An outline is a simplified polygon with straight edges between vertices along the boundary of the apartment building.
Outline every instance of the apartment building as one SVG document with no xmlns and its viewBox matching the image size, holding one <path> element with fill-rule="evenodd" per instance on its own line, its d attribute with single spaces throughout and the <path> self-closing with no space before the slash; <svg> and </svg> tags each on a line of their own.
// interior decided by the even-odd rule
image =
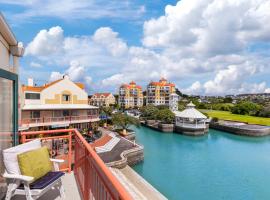
<svg viewBox="0 0 270 200">
<path fill-rule="evenodd" d="M 150 82 L 147 87 L 147 95 L 146 104 L 160 105 L 168 105 L 169 107 L 170 95 L 174 93 L 175 93 L 175 84 L 169 82 L 164 78 L 163 78 L 157 82 Z"/>
<path fill-rule="evenodd" d="M 12 146 L 18 144 L 18 107 L 19 109 L 18 100 L 18 78 L 19 58 L 23 55 L 24 49 L 22 44 L 18 43 L 13 33 L 2 14 L 0 12 L 0 199 L 2 199 L 5 193 L 6 188 L 4 183 L 5 181 L 2 176 L 4 172 L 2 153 L 2 149 L 3 150 Z"/>
<path fill-rule="evenodd" d="M 111 93 L 97 93 L 93 94 L 89 101 L 89 104 L 94 106 L 103 107 L 109 107 L 110 105 L 114 105 L 116 102 L 114 95 Z"/>
<path fill-rule="evenodd" d="M 130 108 L 142 107 L 143 105 L 143 98 L 142 87 L 138 85 L 133 81 L 128 84 L 124 84 L 120 86 L 119 91 L 119 99 L 118 99 L 120 107 L 127 109 Z"/>
<path fill-rule="evenodd" d="M 90 128 L 96 126 L 99 119 L 99 114 L 98 107 L 92 106 L 88 104 L 88 95 L 84 89 L 84 85 L 81 83 L 73 83 L 66 74 L 63 78 L 46 84 L 42 86 L 35 86 L 33 79 L 28 79 L 28 85 L 23 85 L 21 89 L 22 89 L 22 113 L 20 125 L 20 129 L 23 130 L 27 129 L 34 130 L 43 130 L 68 127 L 83 129 L 86 128 Z"/>
</svg>

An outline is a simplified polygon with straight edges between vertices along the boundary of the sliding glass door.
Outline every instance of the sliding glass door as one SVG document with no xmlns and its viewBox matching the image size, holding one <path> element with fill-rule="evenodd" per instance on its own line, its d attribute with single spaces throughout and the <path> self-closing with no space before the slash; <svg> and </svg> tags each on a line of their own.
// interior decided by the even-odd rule
<svg viewBox="0 0 270 200">
<path fill-rule="evenodd" d="M 3 165 L 2 150 L 18 144 L 18 79 L 17 75 L 11 72 L 0 69 L 0 174 L 3 173 Z"/>
</svg>

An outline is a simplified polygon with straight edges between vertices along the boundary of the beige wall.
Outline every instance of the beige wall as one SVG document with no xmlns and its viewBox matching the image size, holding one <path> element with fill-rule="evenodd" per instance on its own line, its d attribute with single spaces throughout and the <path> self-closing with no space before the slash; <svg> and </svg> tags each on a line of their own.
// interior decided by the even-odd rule
<svg viewBox="0 0 270 200">
<path fill-rule="evenodd" d="M 9 50 L 9 46 L 0 33 L 0 68 L 7 70 L 10 70 L 10 59 Z"/>
</svg>

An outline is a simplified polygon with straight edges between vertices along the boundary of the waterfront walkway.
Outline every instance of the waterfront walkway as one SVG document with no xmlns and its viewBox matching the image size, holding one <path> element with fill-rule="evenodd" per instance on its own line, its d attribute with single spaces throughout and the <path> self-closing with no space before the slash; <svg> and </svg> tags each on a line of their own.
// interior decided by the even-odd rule
<svg viewBox="0 0 270 200">
<path fill-rule="evenodd" d="M 153 200 L 151 199 L 160 200 L 166 200 L 167 198 L 158 191 L 150 184 L 138 174 L 131 168 L 127 165 L 126 167 L 122 169 L 110 168 L 113 173 L 123 185 L 127 191 L 131 194 L 134 200 Z"/>
</svg>

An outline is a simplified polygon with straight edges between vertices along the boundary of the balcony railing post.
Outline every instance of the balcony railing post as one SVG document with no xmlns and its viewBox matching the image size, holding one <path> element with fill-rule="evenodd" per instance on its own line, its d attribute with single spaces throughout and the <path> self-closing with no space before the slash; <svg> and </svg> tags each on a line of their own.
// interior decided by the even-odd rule
<svg viewBox="0 0 270 200">
<path fill-rule="evenodd" d="M 88 172 L 88 173 L 83 174 L 85 175 L 84 180 L 84 199 L 89 199 L 90 195 L 89 190 L 90 186 L 91 188 L 90 183 L 90 176 L 89 178 L 90 173 L 89 172 L 91 172 L 90 167 L 90 163 L 88 161 L 88 157 L 89 153 L 86 147 L 84 150 L 84 164 L 85 172 Z"/>
<path fill-rule="evenodd" d="M 72 132 L 69 132 L 69 145 L 68 149 L 69 147 L 68 154 L 68 164 L 69 168 L 68 172 L 70 173 L 71 171 L 72 157 Z"/>
</svg>

